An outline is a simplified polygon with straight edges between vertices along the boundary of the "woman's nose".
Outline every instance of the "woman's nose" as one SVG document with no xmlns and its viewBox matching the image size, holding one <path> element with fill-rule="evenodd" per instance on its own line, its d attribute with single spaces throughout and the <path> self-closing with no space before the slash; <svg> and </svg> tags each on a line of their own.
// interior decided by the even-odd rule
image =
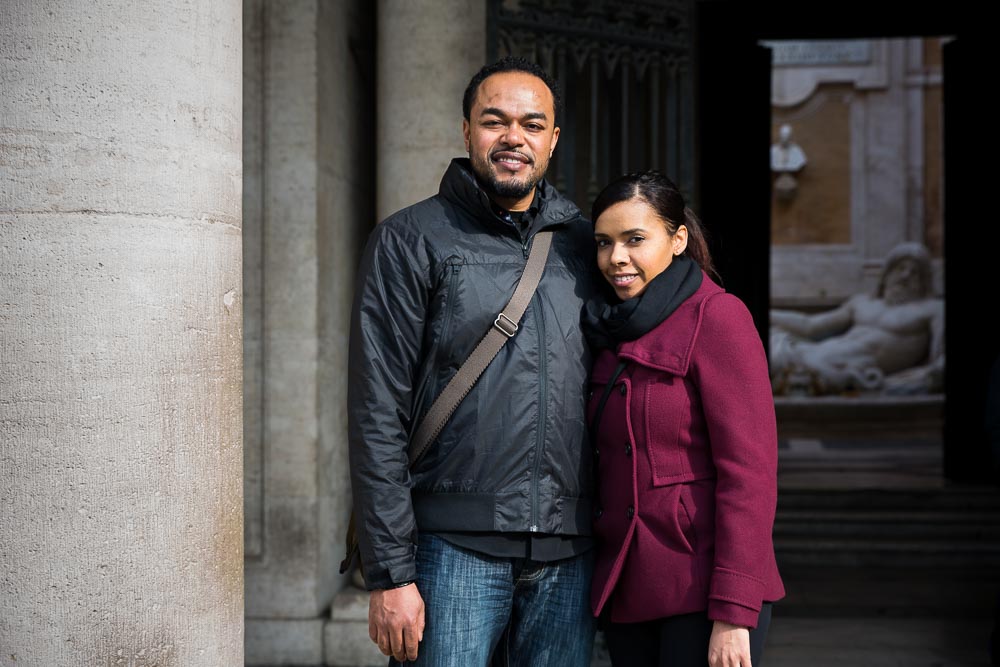
<svg viewBox="0 0 1000 667">
<path fill-rule="evenodd" d="M 623 265 L 628 263 L 628 254 L 624 245 L 619 244 L 615 244 L 612 249 L 611 260 L 612 264 L 617 265 Z"/>
</svg>

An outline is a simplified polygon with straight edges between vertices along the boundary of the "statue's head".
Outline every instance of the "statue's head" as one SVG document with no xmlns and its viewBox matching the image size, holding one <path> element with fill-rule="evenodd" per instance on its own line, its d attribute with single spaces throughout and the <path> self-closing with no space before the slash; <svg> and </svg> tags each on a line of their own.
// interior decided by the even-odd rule
<svg viewBox="0 0 1000 667">
<path fill-rule="evenodd" d="M 779 131 L 779 140 L 782 145 L 788 145 L 791 138 L 792 130 L 791 126 L 786 123 L 780 126 Z"/>
<path fill-rule="evenodd" d="M 892 304 L 909 302 L 929 297 L 932 293 L 932 269 L 930 256 L 925 246 L 916 242 L 905 242 L 898 245 L 889 252 L 886 258 L 879 284 L 877 295 Z"/>
</svg>

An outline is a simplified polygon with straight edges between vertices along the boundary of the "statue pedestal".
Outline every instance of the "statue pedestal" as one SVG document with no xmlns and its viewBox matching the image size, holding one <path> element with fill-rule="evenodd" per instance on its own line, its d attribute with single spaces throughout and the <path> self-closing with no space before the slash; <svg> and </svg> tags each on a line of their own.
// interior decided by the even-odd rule
<svg viewBox="0 0 1000 667">
<path fill-rule="evenodd" d="M 866 436 L 903 436 L 940 435 L 943 430 L 944 394 L 921 396 L 864 396 L 852 397 L 832 396 L 810 397 L 774 397 L 779 438 L 812 438 Z"/>
</svg>

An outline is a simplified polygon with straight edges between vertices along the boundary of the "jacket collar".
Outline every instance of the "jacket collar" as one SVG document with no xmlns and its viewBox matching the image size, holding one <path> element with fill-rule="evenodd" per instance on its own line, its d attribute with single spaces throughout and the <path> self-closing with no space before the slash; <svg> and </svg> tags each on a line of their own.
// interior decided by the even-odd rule
<svg viewBox="0 0 1000 667">
<path fill-rule="evenodd" d="M 725 291 L 703 273 L 702 283 L 698 290 L 661 323 L 649 332 L 636 340 L 624 343 L 618 347 L 617 358 L 631 360 L 643 366 L 681 376 L 686 375 L 688 370 L 694 345 L 699 331 L 706 301 L 711 296 Z"/>
<path fill-rule="evenodd" d="M 453 158 L 441 181 L 439 195 L 477 218 L 490 221 L 509 229 L 510 225 L 499 217 L 494 211 L 495 206 L 476 178 L 468 158 Z M 536 187 L 539 210 L 532 226 L 532 232 L 581 217 L 579 208 L 556 191 L 546 180 L 542 179 Z"/>
</svg>

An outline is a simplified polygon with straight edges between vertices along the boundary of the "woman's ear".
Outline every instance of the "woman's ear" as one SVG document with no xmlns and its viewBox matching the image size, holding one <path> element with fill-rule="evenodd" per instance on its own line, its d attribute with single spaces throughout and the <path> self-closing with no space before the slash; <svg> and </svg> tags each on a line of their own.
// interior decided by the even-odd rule
<svg viewBox="0 0 1000 667">
<path fill-rule="evenodd" d="M 672 237 L 672 251 L 674 256 L 680 256 L 685 250 L 687 245 L 688 233 L 686 226 L 680 225 Z"/>
</svg>

